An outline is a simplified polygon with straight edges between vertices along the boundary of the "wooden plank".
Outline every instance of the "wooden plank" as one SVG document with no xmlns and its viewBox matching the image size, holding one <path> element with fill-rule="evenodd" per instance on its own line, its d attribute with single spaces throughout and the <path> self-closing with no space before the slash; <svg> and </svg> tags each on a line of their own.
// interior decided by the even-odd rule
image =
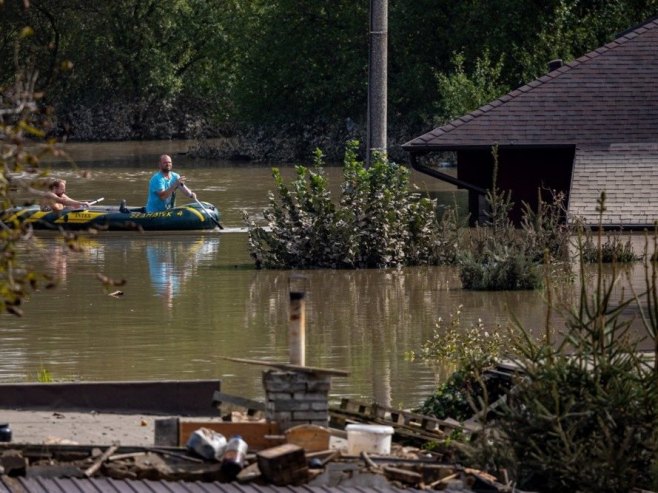
<svg viewBox="0 0 658 493">
<path fill-rule="evenodd" d="M 231 422 L 188 420 L 181 418 L 179 422 L 179 445 L 184 446 L 192 433 L 202 427 L 207 428 L 222 434 L 228 439 L 232 436 L 239 435 L 247 442 L 250 450 L 258 451 L 278 445 L 285 442 L 285 438 L 281 436 L 278 423 L 274 422 Z"/>
<path fill-rule="evenodd" d="M 349 376 L 349 372 L 343 370 L 333 369 L 329 369 L 314 367 L 295 365 L 287 363 L 281 363 L 257 360 L 229 357 L 222 357 L 226 360 L 237 362 L 270 367 L 282 370 L 298 371 L 303 372 L 321 374 L 333 376 Z"/>
<path fill-rule="evenodd" d="M 212 399 L 212 405 L 215 407 L 220 404 L 225 403 L 231 404 L 248 409 L 251 409 L 261 411 L 265 411 L 265 403 L 229 394 L 219 391 L 214 391 Z"/>
</svg>

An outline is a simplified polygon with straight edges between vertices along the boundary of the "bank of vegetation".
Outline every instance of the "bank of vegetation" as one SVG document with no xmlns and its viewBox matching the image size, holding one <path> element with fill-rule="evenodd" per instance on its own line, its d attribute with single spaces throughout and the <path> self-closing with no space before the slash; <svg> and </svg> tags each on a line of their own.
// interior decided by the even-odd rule
<svg viewBox="0 0 658 493">
<path fill-rule="evenodd" d="M 346 140 L 365 141 L 369 2 L 340 0 L 325 2 L 286 0 L 118 0 L 107 2 L 44 0 L 8 0 L 0 3 L 0 87 L 12 85 L 18 60 L 35 80 L 35 87 L 46 94 L 43 102 L 52 107 L 55 124 L 51 131 L 59 136 L 80 140 L 110 140 L 223 137 L 221 147 L 199 146 L 199 155 L 270 161 L 310 160 L 314 149 L 322 147 L 329 161 L 340 161 Z M 618 33 L 657 14 L 654 0 L 619 0 L 604 2 L 503 0 L 499 1 L 402 0 L 389 3 L 388 30 L 388 107 L 391 151 L 395 156 L 397 145 L 435 126 L 467 112 L 546 72 L 548 61 L 559 58 L 569 61 L 611 40 Z"/>
<path fill-rule="evenodd" d="M 422 405 L 421 411 L 438 417 L 472 421 L 481 427 L 479 432 L 470 436 L 460 435 L 434 445 L 437 450 L 449 450 L 467 464 L 485 469 L 524 490 L 542 492 L 565 491 L 602 492 L 655 491 L 658 486 L 658 370 L 654 363 L 658 355 L 658 292 L 656 263 L 651 253 L 658 246 L 655 233 L 648 233 L 643 256 L 645 285 L 643 289 L 634 288 L 615 260 L 604 270 L 603 247 L 606 241 L 602 233 L 591 239 L 580 238 L 577 244 L 578 261 L 575 299 L 557 295 L 566 286 L 547 270 L 545 274 L 547 314 L 543 335 L 537 337 L 536 328 L 513 324 L 508 327 L 461 326 L 459 311 L 448 321 L 439 321 L 434 334 L 412 357 L 449 367 L 452 373 Z M 502 361 L 516 366 L 516 373 L 509 380 L 497 378 L 489 371 Z M 593 241 L 599 253 L 593 278 L 585 254 L 588 241 Z M 552 324 L 550 313 L 558 313 L 565 324 L 559 328 Z M 640 330 L 631 328 L 634 322 L 640 323 Z"/>
<path fill-rule="evenodd" d="M 457 211 L 438 209 L 436 203 L 419 193 L 408 193 L 408 171 L 378 155 L 369 168 L 356 157 L 354 142 L 346 151 L 340 199 L 334 200 L 329 193 L 320 154 L 312 170 L 299 165 L 296 178 L 288 185 L 274 169 L 276 188 L 259 226 L 255 218 L 248 218 L 251 252 L 259 266 L 267 268 L 332 268 L 399 267 L 422 264 L 458 266 L 465 289 L 543 289 L 548 307 L 544 331 L 511 322 L 508 327 L 462 326 L 459 307 L 449 320 L 439 320 L 433 337 L 409 357 L 433 363 L 446 375 L 435 393 L 427 398 L 419 411 L 444 419 L 470 420 L 481 429 L 474 434 L 454 434 L 432 448 L 465 464 L 489 471 L 500 479 L 526 491 L 628 492 L 636 488 L 655 491 L 658 486 L 658 370 L 653 363 L 658 356 L 658 267 L 654 255 L 658 242 L 658 232 L 647 232 L 644 252 L 637 253 L 619 232 L 605 233 L 601 225 L 593 232 L 574 222 L 567 224 L 561 195 L 534 211 L 526 207 L 520 228 L 509 221 L 510 195 L 493 185 L 487 194 L 485 220 L 472 229 L 461 223 Z M 643 261 L 645 288 L 634 287 L 620 269 L 622 263 Z M 490 373 L 502 360 L 516 368 L 516 373 L 503 380 Z M 596 207 L 603 216 L 606 206 L 603 192 Z M 631 330 L 634 321 L 641 323 L 641 331 Z"/>
</svg>

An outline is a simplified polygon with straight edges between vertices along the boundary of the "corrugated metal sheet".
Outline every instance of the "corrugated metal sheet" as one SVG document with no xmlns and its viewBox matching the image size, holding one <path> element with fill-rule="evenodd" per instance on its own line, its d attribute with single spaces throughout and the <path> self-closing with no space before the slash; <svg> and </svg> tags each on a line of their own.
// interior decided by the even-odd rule
<svg viewBox="0 0 658 493">
<path fill-rule="evenodd" d="M 237 483 L 201 482 L 178 482 L 135 480 L 117 480 L 106 478 L 79 479 L 75 478 L 11 478 L 4 476 L 0 478 L 0 493 L 285 493 L 399 493 L 403 491 L 407 493 L 417 490 L 407 489 L 403 490 L 379 485 L 375 487 L 344 487 L 314 486 L 280 487 L 265 485 L 242 485 Z"/>
</svg>

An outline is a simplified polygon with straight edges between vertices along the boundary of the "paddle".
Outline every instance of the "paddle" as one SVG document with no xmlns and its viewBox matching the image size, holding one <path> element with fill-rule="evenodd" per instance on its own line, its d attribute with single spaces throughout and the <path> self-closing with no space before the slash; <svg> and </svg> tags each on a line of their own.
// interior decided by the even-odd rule
<svg viewBox="0 0 658 493">
<path fill-rule="evenodd" d="M 224 228 L 211 214 L 197 198 L 195 197 L 194 199 L 195 201 L 207 215 L 217 226 L 220 230 L 224 229 Z M 192 196 L 192 192 L 190 188 L 186 185 L 185 184 L 181 184 L 181 186 L 184 190 L 187 195 L 188 193 L 191 197 Z"/>
<path fill-rule="evenodd" d="M 91 202 L 89 202 L 89 206 L 94 205 L 104 200 L 104 197 L 102 197 L 100 198 L 95 200 Z"/>
<path fill-rule="evenodd" d="M 100 198 L 95 200 L 88 203 L 90 207 L 91 206 L 94 205 L 104 200 L 104 196 Z M 78 208 L 80 209 L 75 209 L 70 212 L 78 212 L 83 211 L 88 209 L 82 208 Z"/>
</svg>

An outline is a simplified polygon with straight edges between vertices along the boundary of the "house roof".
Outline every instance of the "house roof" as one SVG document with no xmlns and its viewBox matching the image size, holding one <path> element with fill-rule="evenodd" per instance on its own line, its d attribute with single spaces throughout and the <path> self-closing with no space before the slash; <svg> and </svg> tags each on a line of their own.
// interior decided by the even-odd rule
<svg viewBox="0 0 658 493">
<path fill-rule="evenodd" d="M 580 218 L 585 224 L 596 225 L 599 221 L 599 213 L 596 209 L 601 192 L 605 192 L 605 210 L 601 218 L 603 226 L 650 227 L 658 218 L 658 166 L 658 144 L 615 144 L 608 148 L 590 149 L 576 148 L 568 212 L 570 222 Z"/>
<path fill-rule="evenodd" d="M 656 57 L 658 50 L 658 20 L 653 19 L 621 35 L 613 41 L 539 78 L 464 116 L 431 131 L 404 144 L 403 148 L 408 151 L 455 150 L 493 145 L 508 146 L 528 146 L 603 145 L 615 142 L 627 143 L 658 142 L 658 65 Z"/>
</svg>

